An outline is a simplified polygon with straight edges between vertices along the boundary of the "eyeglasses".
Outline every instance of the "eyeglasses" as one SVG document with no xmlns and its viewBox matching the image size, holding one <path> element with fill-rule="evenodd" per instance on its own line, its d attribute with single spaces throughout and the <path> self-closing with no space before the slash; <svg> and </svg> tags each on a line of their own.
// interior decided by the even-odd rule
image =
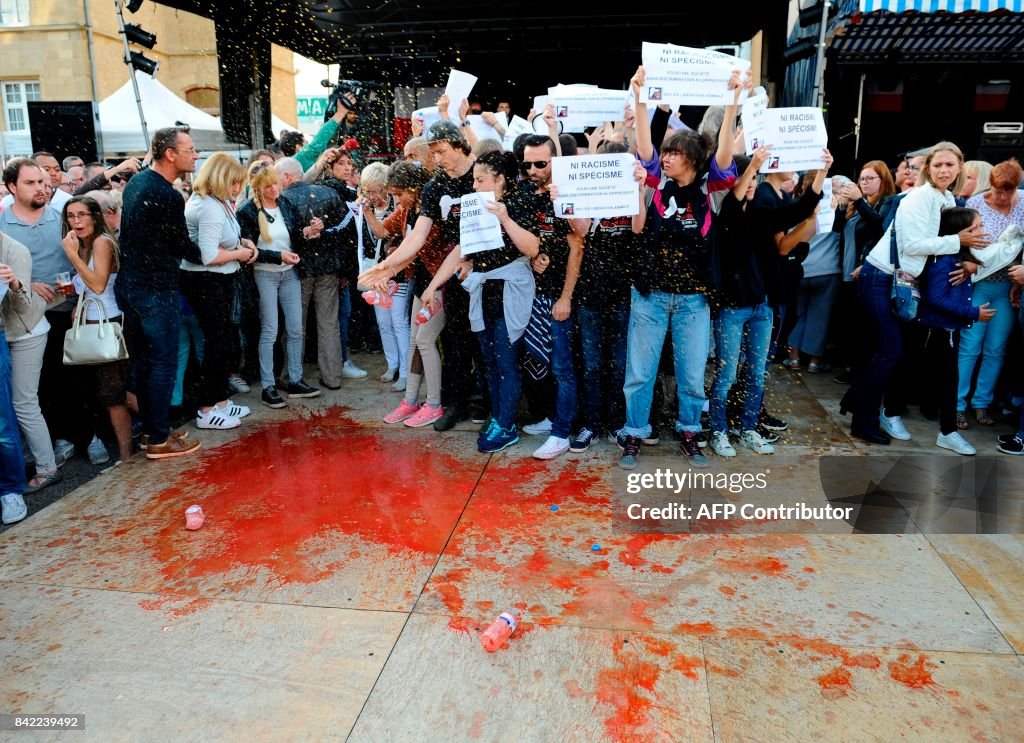
<svg viewBox="0 0 1024 743">
<path fill-rule="evenodd" d="M 521 163 L 521 167 L 524 171 L 532 168 L 539 169 L 537 170 L 543 169 L 549 165 L 550 161 L 524 161 Z"/>
<path fill-rule="evenodd" d="M 250 167 L 249 174 L 251 176 L 255 175 L 263 169 L 269 167 L 269 163 L 263 161 L 259 161 Z"/>
<path fill-rule="evenodd" d="M 68 222 L 74 222 L 86 220 L 90 218 L 90 213 L 69 213 L 65 216 Z"/>
<path fill-rule="evenodd" d="M 880 176 L 862 176 L 859 178 L 859 182 L 863 183 L 875 181 L 880 180 Z"/>
<path fill-rule="evenodd" d="M 922 168 L 923 167 L 919 164 L 915 165 L 909 165 L 907 166 L 907 170 L 917 172 L 921 172 Z"/>
</svg>

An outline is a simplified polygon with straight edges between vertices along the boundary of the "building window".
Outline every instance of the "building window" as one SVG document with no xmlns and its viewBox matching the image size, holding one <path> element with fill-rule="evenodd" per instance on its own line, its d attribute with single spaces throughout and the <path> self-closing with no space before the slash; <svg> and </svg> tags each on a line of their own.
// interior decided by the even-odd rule
<svg viewBox="0 0 1024 743">
<path fill-rule="evenodd" d="M 26 81 L 4 81 L 2 85 L 4 113 L 5 122 L 9 131 L 29 131 L 28 107 L 27 103 L 31 101 L 41 101 L 40 82 Z"/>
<path fill-rule="evenodd" d="M 0 27 L 21 26 L 25 26 L 29 25 L 29 0 L 0 0 Z"/>
</svg>

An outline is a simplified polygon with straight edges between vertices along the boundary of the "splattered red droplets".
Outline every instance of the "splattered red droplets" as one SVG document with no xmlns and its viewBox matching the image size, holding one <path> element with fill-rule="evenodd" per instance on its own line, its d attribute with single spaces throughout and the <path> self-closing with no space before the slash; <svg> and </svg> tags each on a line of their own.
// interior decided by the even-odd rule
<svg viewBox="0 0 1024 743">
<path fill-rule="evenodd" d="M 680 671 L 688 678 L 695 681 L 700 680 L 697 671 L 704 668 L 704 663 L 702 659 L 683 655 L 679 655 L 673 661 L 672 668 Z"/>
<path fill-rule="evenodd" d="M 818 683 L 822 690 L 823 696 L 828 699 L 835 699 L 841 697 L 846 696 L 852 688 L 851 684 L 852 678 L 850 672 L 844 668 L 836 668 L 829 672 L 818 678 Z"/>
<path fill-rule="evenodd" d="M 676 626 L 673 631 L 679 633 L 706 635 L 713 634 L 716 630 L 715 626 L 709 622 L 703 622 L 699 623 L 681 623 Z"/>
<path fill-rule="evenodd" d="M 649 739 L 648 731 L 644 731 L 650 720 L 650 713 L 654 703 L 654 687 L 660 676 L 660 669 L 656 664 L 638 659 L 635 652 L 617 642 L 612 645 L 617 667 L 601 670 L 597 677 L 596 697 L 599 703 L 611 706 L 614 711 L 604 722 L 605 730 L 612 739 L 618 741 L 641 741 Z"/>
<path fill-rule="evenodd" d="M 900 656 L 898 660 L 889 663 L 890 678 L 910 688 L 920 689 L 936 684 L 926 666 L 932 666 L 923 655 L 919 655 L 915 663 L 911 663 L 911 656 L 905 654 Z"/>
<path fill-rule="evenodd" d="M 723 594 L 728 596 L 732 596 L 736 594 L 736 590 L 734 587 L 722 585 L 718 587 L 719 592 Z"/>
<path fill-rule="evenodd" d="M 724 568 L 731 571 L 751 573 L 756 578 L 760 574 L 776 577 L 781 576 L 787 568 L 787 564 L 774 557 L 766 557 L 756 558 L 742 557 L 733 559 L 724 559 L 720 561 Z"/>
<path fill-rule="evenodd" d="M 584 690 L 578 681 L 574 680 L 570 680 L 565 683 L 566 694 L 571 698 L 577 698 L 583 696 Z"/>
</svg>

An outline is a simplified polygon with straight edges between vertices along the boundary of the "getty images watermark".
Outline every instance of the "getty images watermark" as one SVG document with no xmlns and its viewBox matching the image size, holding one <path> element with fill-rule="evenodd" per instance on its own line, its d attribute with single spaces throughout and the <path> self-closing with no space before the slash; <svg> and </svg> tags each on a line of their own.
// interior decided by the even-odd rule
<svg viewBox="0 0 1024 743">
<path fill-rule="evenodd" d="M 622 474 L 625 481 L 615 494 L 615 521 L 625 530 L 635 532 L 768 532 L 895 534 L 1024 534 L 1024 458 L 980 456 L 961 457 L 941 455 L 875 455 L 823 455 L 787 466 L 739 472 L 720 472 L 713 469 L 659 468 L 652 472 Z"/>
<path fill-rule="evenodd" d="M 661 521 L 733 521 L 737 519 L 758 522 L 788 520 L 832 520 L 845 521 L 852 517 L 854 506 L 835 507 L 830 504 L 809 504 L 801 500 L 767 506 L 746 502 L 705 502 L 697 504 L 673 500 L 656 505 L 648 505 L 638 502 L 629 503 L 626 509 L 627 518 L 634 521 L 656 520 Z M 649 473 L 630 473 L 627 477 L 626 491 L 630 496 L 646 493 L 671 493 L 678 497 L 685 491 L 688 496 L 694 489 L 739 494 L 751 491 L 765 491 L 769 486 L 770 468 L 760 472 L 733 473 L 688 470 L 680 471 L 665 468 Z"/>
</svg>

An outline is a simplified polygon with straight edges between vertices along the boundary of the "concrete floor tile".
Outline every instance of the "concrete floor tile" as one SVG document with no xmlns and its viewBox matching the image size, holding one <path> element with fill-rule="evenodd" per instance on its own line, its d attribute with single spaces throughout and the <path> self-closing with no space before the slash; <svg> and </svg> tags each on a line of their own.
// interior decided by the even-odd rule
<svg viewBox="0 0 1024 743">
<path fill-rule="evenodd" d="M 85 713 L 85 740 L 108 741 L 167 740 L 340 740 L 350 729 L 404 623 L 405 615 L 220 601 L 7 583 L 0 592 L 0 643 L 4 647 L 5 673 L 0 676 L 0 708 L 15 713 Z"/>
<path fill-rule="evenodd" d="M 699 641 L 653 634 L 524 625 L 496 653 L 486 653 L 480 646 L 477 626 L 451 626 L 446 618 L 412 615 L 353 730 L 350 741 L 416 740 L 421 741 L 483 740 L 488 741 L 712 741 L 711 720 L 703 658 Z"/>
<path fill-rule="evenodd" d="M 1004 636 L 1016 652 L 1024 653 L 1024 535 L 942 535 L 929 538 L 934 548 Z"/>
<path fill-rule="evenodd" d="M 836 740 L 886 743 L 896 740 L 944 743 L 1017 740 L 1024 721 L 1024 668 L 1010 655 L 987 655 L 876 649 L 818 644 L 709 641 L 704 644 L 708 667 L 717 670 L 708 674 L 716 736 L 721 743 Z"/>
</svg>

